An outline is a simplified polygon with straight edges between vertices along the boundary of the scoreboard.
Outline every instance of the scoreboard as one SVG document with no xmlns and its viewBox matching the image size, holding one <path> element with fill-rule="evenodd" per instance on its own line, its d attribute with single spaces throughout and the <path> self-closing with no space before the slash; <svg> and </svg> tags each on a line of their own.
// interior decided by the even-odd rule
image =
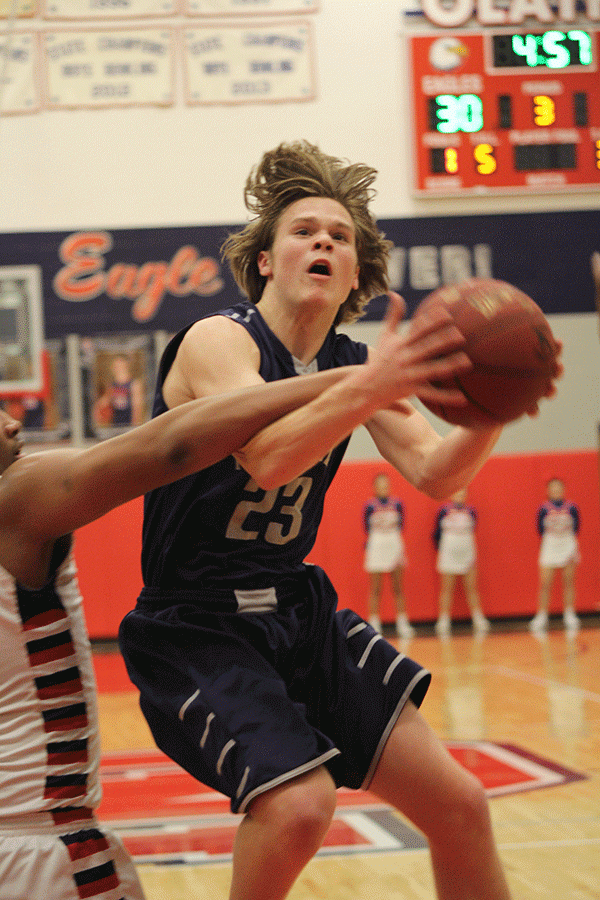
<svg viewBox="0 0 600 900">
<path fill-rule="evenodd" d="M 424 196 L 466 194 L 550 192 L 600 189 L 600 31 L 571 25 L 546 29 L 454 32 L 415 34 L 407 36 L 412 83 L 411 90 L 414 153 L 415 193 Z"/>
</svg>

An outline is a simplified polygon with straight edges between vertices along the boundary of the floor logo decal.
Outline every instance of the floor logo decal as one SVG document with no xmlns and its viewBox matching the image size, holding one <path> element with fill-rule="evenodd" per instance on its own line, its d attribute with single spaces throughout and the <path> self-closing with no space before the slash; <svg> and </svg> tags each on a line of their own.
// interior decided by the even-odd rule
<svg viewBox="0 0 600 900">
<path fill-rule="evenodd" d="M 116 831 L 137 863 L 147 863 L 180 865 L 225 862 L 231 859 L 234 836 L 242 817 L 230 813 L 228 798 L 200 784 L 158 750 L 103 755 L 101 766 L 103 798 L 98 817 Z M 427 844 L 422 835 L 411 828 L 374 794 L 341 789 L 338 793 L 338 807 L 319 855 L 339 855 L 372 852 L 387 852 L 425 848 Z M 523 751 L 513 745 L 479 741 L 447 742 L 448 749 L 457 760 L 480 779 L 491 797 L 537 788 L 546 788 L 581 779 L 585 776 Z"/>
</svg>

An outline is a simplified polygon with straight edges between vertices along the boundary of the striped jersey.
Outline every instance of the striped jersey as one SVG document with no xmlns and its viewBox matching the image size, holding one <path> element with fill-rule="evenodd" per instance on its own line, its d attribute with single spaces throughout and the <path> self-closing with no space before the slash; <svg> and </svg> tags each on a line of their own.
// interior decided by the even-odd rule
<svg viewBox="0 0 600 900">
<path fill-rule="evenodd" d="M 38 591 L 25 588 L 0 566 L 0 736 L 0 828 L 5 818 L 36 812 L 53 812 L 56 820 L 67 819 L 75 807 L 95 808 L 99 803 L 101 795 L 99 776 L 100 747 L 94 673 L 75 566 L 69 536 L 58 541 L 55 550 L 59 556 L 53 566 L 54 574 L 47 585 Z"/>
</svg>

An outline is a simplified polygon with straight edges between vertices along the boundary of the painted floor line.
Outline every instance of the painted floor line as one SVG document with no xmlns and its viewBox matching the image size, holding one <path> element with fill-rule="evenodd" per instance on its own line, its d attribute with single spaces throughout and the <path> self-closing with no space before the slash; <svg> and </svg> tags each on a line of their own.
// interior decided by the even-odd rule
<svg viewBox="0 0 600 900">
<path fill-rule="evenodd" d="M 558 840 L 513 842 L 498 844 L 499 849 L 503 850 L 518 849 L 538 849 L 558 847 L 568 847 L 587 846 L 600 844 L 600 837 L 595 838 L 565 839 Z"/>
<path fill-rule="evenodd" d="M 593 702 L 600 703 L 600 693 L 589 691 L 556 679 L 550 679 L 537 676 L 515 670 L 508 667 L 500 666 L 491 666 L 485 668 L 490 672 L 508 677 L 528 683 L 546 688 L 557 685 L 569 690 L 578 695 Z"/>
</svg>

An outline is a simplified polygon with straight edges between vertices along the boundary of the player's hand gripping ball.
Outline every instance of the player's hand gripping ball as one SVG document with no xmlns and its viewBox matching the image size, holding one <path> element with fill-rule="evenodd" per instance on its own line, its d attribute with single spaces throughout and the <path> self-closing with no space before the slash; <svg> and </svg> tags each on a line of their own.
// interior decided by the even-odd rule
<svg viewBox="0 0 600 900">
<path fill-rule="evenodd" d="M 509 423 L 535 408 L 538 401 L 550 392 L 553 378 L 557 375 L 559 346 L 541 309 L 528 295 L 505 281 L 473 278 L 435 291 L 423 300 L 414 315 L 433 305 L 441 305 L 449 311 L 466 341 L 465 351 L 473 363 L 472 369 L 446 382 L 436 382 L 436 386 L 459 388 L 468 400 L 467 406 L 454 406 L 425 402 L 428 409 L 449 423 L 477 427 Z"/>
</svg>

